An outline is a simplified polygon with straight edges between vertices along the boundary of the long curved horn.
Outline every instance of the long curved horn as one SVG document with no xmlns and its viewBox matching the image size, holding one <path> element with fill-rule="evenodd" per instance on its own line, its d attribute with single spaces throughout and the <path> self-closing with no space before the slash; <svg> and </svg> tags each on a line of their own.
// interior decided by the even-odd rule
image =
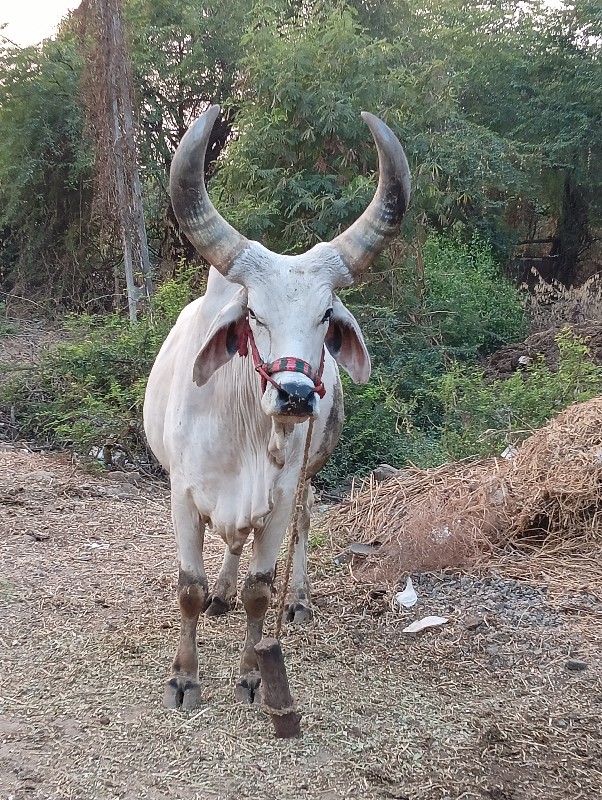
<svg viewBox="0 0 602 800">
<path fill-rule="evenodd" d="M 362 112 L 361 116 L 370 129 L 377 147 L 379 162 L 379 183 L 374 197 L 367 209 L 351 226 L 329 243 L 336 250 L 348 269 L 355 277 L 367 268 L 386 245 L 396 234 L 410 200 L 410 171 L 404 151 L 396 136 L 387 125 L 377 117 L 367 112 Z"/>
<path fill-rule="evenodd" d="M 211 131 L 220 111 L 219 105 L 213 105 L 202 114 L 188 130 L 182 139 L 173 158 L 170 174 L 170 191 L 172 205 L 177 219 L 184 232 L 196 249 L 204 258 L 225 276 L 237 258 L 243 250 L 250 246 L 250 242 L 228 223 L 217 211 L 208 196 L 204 180 L 204 167 L 206 150 Z"/>
</svg>

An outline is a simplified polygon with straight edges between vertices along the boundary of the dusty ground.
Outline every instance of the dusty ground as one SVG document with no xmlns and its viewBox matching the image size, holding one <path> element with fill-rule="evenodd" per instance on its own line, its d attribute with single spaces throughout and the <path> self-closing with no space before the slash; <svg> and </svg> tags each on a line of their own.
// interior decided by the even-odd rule
<svg viewBox="0 0 602 800">
<path fill-rule="evenodd" d="M 240 607 L 227 617 L 203 621 L 199 634 L 203 654 L 204 707 L 192 713 L 168 712 L 161 707 L 162 687 L 176 643 L 175 562 L 166 492 L 156 485 L 88 475 L 64 457 L 37 455 L 10 447 L 0 454 L 0 798 L 17 800 L 137 798 L 191 800 L 258 798 L 265 800 L 391 798 L 421 800 L 488 798 L 507 800 L 600 798 L 602 794 L 602 665 L 601 648 L 602 598 L 586 590 L 521 583 L 503 574 L 414 576 L 421 604 L 403 613 L 393 606 L 393 588 L 356 584 L 348 565 L 337 567 L 332 558 L 339 548 L 315 525 L 311 554 L 316 616 L 310 627 L 288 630 L 282 640 L 292 688 L 304 717 L 302 740 L 275 741 L 268 718 L 259 709 L 235 705 L 232 686 L 245 624 Z M 400 632 L 409 621 L 427 613 L 449 616 L 448 626 L 413 637 Z M 221 544 L 209 540 L 208 572 L 217 574 Z"/>
</svg>

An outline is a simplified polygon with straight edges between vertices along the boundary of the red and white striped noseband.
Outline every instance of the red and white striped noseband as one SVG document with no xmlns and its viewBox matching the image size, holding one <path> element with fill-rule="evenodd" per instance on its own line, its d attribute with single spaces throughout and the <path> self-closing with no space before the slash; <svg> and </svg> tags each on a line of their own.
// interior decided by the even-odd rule
<svg viewBox="0 0 602 800">
<path fill-rule="evenodd" d="M 261 377 L 262 394 L 266 390 L 268 381 L 277 389 L 281 391 L 282 387 L 271 377 L 275 373 L 288 371 L 300 373 L 310 378 L 314 384 L 316 393 L 320 398 L 324 397 L 326 390 L 322 380 L 324 362 L 325 348 L 322 349 L 320 365 L 317 373 L 309 363 L 299 358 L 289 357 L 280 358 L 269 364 L 262 361 L 254 339 L 252 330 L 247 319 L 244 324 L 239 339 L 237 351 L 241 357 L 246 357 L 250 346 L 255 369 Z"/>
</svg>

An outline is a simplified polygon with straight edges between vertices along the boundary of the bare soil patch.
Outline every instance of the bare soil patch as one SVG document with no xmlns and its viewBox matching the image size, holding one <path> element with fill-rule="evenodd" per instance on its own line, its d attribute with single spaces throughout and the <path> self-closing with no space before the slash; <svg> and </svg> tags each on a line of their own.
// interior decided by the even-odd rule
<svg viewBox="0 0 602 800">
<path fill-rule="evenodd" d="M 421 602 L 404 612 L 391 601 L 396 587 L 357 582 L 349 565 L 336 566 L 333 559 L 342 543 L 329 541 L 317 518 L 312 534 L 311 563 L 316 619 L 306 628 L 288 628 L 282 639 L 292 689 L 302 713 L 302 740 L 274 740 L 269 719 L 259 708 L 236 705 L 232 690 L 244 629 L 243 609 L 200 623 L 204 706 L 193 713 L 169 712 L 160 707 L 162 688 L 176 644 L 178 617 L 175 595 L 176 566 L 166 490 L 154 484 L 87 474 L 65 458 L 7 448 L 0 455 L 0 797 L 21 800 L 137 798 L 191 800 L 239 798 L 336 800 L 346 798 L 545 800 L 600 798 L 602 790 L 601 597 L 555 580 L 548 588 L 544 575 L 521 582 L 499 568 L 469 574 L 430 572 L 413 577 Z M 401 632 L 410 621 L 427 613 L 448 616 L 448 625 L 413 637 Z M 222 552 L 221 542 L 208 539 L 208 573 L 216 576 Z M 273 630 L 273 610 L 267 628 Z"/>
<path fill-rule="evenodd" d="M 485 374 L 489 380 L 501 380 L 509 378 L 516 371 L 523 368 L 537 358 L 541 358 L 550 369 L 554 370 L 558 369 L 559 355 L 559 350 L 556 338 L 561 332 L 565 326 L 560 325 L 532 333 L 524 342 L 507 345 L 497 350 L 484 361 Z M 602 323 L 591 322 L 587 324 L 580 323 L 569 325 L 575 335 L 581 338 L 589 349 L 592 362 L 598 365 L 602 364 Z"/>
</svg>

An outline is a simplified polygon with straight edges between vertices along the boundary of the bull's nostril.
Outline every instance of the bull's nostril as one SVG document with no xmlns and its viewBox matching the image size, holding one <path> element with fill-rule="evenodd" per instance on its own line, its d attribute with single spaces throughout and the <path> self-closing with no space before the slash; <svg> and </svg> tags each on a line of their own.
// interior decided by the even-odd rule
<svg viewBox="0 0 602 800">
<path fill-rule="evenodd" d="M 288 383 L 279 387 L 278 392 L 278 413 L 293 416 L 302 416 L 313 415 L 316 410 L 316 393 L 314 387 L 295 383 Z"/>
<path fill-rule="evenodd" d="M 311 402 L 312 398 L 315 393 L 315 387 L 306 384 L 288 383 L 280 384 L 279 394 L 284 393 L 283 399 L 290 398 L 290 402 Z"/>
</svg>

